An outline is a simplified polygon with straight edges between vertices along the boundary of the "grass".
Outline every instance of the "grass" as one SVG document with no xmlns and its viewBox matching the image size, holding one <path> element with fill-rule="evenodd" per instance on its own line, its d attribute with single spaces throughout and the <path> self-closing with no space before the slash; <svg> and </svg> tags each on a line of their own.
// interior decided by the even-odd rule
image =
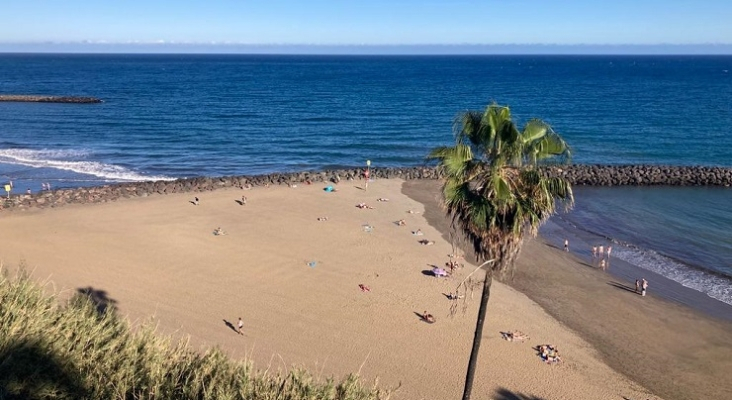
<svg viewBox="0 0 732 400">
<path fill-rule="evenodd" d="M 269 400 L 383 400 L 389 398 L 390 393 L 375 386 L 365 386 L 354 373 L 339 381 L 332 379 L 318 379 L 303 369 L 274 374 L 255 370 L 251 361 L 231 360 L 218 347 L 202 353 L 189 349 L 187 340 L 177 340 L 157 334 L 153 326 L 145 325 L 132 331 L 126 319 L 119 317 L 112 306 L 101 312 L 88 296 L 78 294 L 65 304 L 46 292 L 23 271 L 12 277 L 4 269 L 0 275 L 0 399 L 226 399 Z"/>
</svg>

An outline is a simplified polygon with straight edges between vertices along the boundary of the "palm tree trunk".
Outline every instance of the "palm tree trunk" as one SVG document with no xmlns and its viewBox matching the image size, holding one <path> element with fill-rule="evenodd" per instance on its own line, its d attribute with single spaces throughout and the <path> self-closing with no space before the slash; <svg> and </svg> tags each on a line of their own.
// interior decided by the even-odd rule
<svg viewBox="0 0 732 400">
<path fill-rule="evenodd" d="M 482 338 L 483 327 L 485 319 L 487 305 L 490 295 L 490 289 L 492 281 L 492 272 L 490 268 L 486 272 L 483 287 L 480 305 L 476 324 L 476 328 L 466 377 L 463 396 L 462 400 L 470 400 L 479 350 Z"/>
</svg>

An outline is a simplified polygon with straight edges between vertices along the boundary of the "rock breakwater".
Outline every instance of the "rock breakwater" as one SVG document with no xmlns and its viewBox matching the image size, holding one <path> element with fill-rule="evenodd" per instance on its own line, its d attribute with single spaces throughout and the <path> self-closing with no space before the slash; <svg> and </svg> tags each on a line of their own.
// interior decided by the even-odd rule
<svg viewBox="0 0 732 400">
<path fill-rule="evenodd" d="M 35 102 L 58 103 L 78 103 L 82 104 L 97 103 L 102 103 L 102 100 L 94 97 L 66 96 L 54 96 L 32 95 L 0 95 L 0 101 L 7 102 Z"/>
<path fill-rule="evenodd" d="M 60 189 L 32 194 L 20 194 L 0 199 L 0 209 L 19 209 L 55 207 L 72 204 L 106 203 L 121 199 L 178 193 L 198 193 L 224 188 L 236 188 L 261 187 L 273 185 L 336 184 L 341 182 L 363 179 L 361 167 L 314 172 L 275 173 L 266 175 L 226 177 L 199 177 L 166 181 L 123 183 L 86 188 Z M 646 186 L 659 185 L 682 186 L 732 186 L 732 168 L 714 167 L 684 167 L 631 165 L 619 166 L 585 165 L 571 165 L 573 166 L 549 167 L 545 168 L 545 173 L 552 176 L 564 176 L 574 185 L 611 186 Z M 416 179 L 439 179 L 439 174 L 434 167 L 413 167 L 409 168 L 371 168 L 372 179 L 383 179 L 398 178 L 407 180 Z"/>
</svg>

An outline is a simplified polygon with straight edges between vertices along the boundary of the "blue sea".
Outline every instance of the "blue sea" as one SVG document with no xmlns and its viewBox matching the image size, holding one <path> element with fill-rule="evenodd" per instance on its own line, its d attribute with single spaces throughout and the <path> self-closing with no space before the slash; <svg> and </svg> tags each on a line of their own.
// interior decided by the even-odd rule
<svg viewBox="0 0 732 400">
<path fill-rule="evenodd" d="M 452 143 L 452 121 L 460 111 L 483 108 L 493 101 L 509 106 L 518 122 L 537 117 L 549 122 L 572 146 L 574 163 L 732 166 L 732 56 L 361 56 L 0 54 L 0 94 L 28 94 L 94 96 L 105 100 L 97 104 L 0 103 L 0 181 L 13 180 L 17 189 L 39 191 L 44 181 L 56 188 L 199 176 L 249 175 L 285 171 L 316 170 L 363 165 L 368 158 L 374 167 L 420 166 L 431 147 Z M 577 187 L 575 210 L 553 218 L 552 223 L 581 231 L 584 243 L 613 243 L 613 257 L 732 305 L 732 188 Z"/>
</svg>

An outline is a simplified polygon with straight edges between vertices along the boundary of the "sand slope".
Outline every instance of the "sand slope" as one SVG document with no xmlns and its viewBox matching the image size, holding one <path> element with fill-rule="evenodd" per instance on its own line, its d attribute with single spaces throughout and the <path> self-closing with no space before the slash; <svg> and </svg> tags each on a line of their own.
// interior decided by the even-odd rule
<svg viewBox="0 0 732 400">
<path fill-rule="evenodd" d="M 479 292 L 454 319 L 449 316 L 450 303 L 445 296 L 472 269 L 469 265 L 447 279 L 425 275 L 432 265 L 444 265 L 453 248 L 424 218 L 424 206 L 401 193 L 402 180 L 372 181 L 367 191 L 357 188 L 362 182 L 342 182 L 335 193 L 323 192 L 323 185 L 221 190 L 198 194 L 200 205 L 192 205 L 193 194 L 180 194 L 125 200 L 113 203 L 0 214 L 0 257 L 7 268 L 23 261 L 38 279 L 50 279 L 57 289 L 70 293 L 85 287 L 102 292 L 133 322 L 154 317 L 163 333 L 191 336 L 193 346 L 220 346 L 234 357 L 252 357 L 258 367 L 275 369 L 302 366 L 324 376 L 360 371 L 368 380 L 378 378 L 381 386 L 398 387 L 394 399 L 443 399 L 460 397 L 474 328 Z M 596 350 L 524 295 L 496 281 L 493 287 L 474 392 L 474 399 L 512 399 L 519 394 L 544 399 L 658 399 L 605 365 Z M 565 361 L 556 367 L 541 363 L 532 347 L 544 343 L 557 344 Z M 525 331 L 532 339 L 523 343 L 503 341 L 499 332 L 514 329 Z M 235 323 L 240 315 L 245 321 L 245 336 L 237 335 L 224 321 Z M 426 310 L 437 317 L 436 324 L 426 324 L 416 315 Z M 376 209 L 360 209 L 354 206 L 363 201 Z M 420 239 L 435 240 L 434 246 L 419 245 Z M 244 194 L 249 198 L 246 206 L 235 202 Z M 218 237 L 211 233 L 219 226 L 227 233 Z M 420 238 L 409 233 L 419 228 L 425 233 Z M 529 264 L 533 255 L 527 251 L 522 257 Z M 359 284 L 370 286 L 371 292 L 360 291 Z M 364 223 L 374 227 L 370 233 L 363 229 Z M 389 198 L 389 202 L 377 202 L 377 198 Z M 394 224 L 403 218 L 407 226 Z"/>
</svg>

